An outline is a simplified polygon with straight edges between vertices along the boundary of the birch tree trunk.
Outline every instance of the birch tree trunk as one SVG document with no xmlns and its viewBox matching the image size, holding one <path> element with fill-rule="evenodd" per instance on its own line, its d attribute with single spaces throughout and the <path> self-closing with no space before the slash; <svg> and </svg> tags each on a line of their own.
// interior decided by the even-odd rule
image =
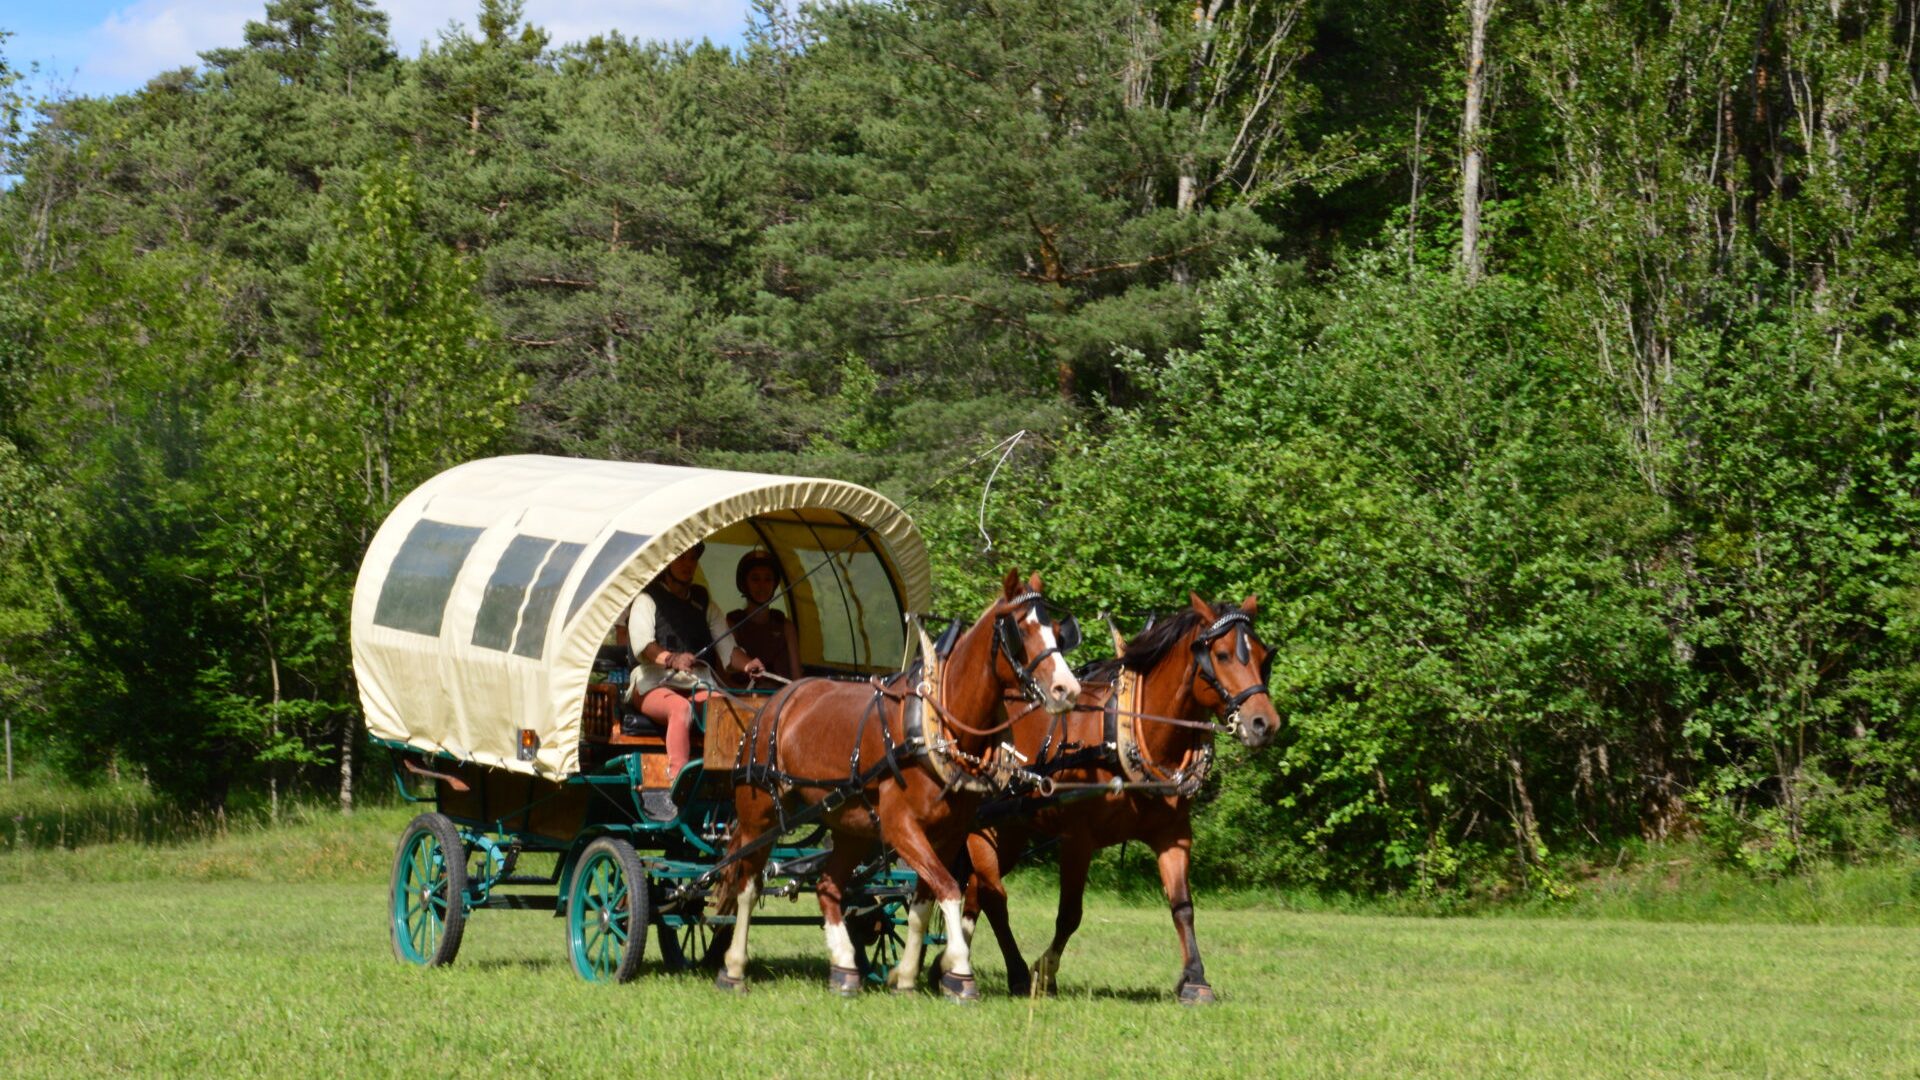
<svg viewBox="0 0 1920 1080">
<path fill-rule="evenodd" d="M 353 715 L 349 714 L 343 722 L 340 753 L 341 764 L 339 794 L 340 807 L 342 814 L 351 814 L 353 810 L 353 781 L 354 751 L 358 733 L 358 725 Z"/>
<path fill-rule="evenodd" d="M 1469 34 L 1466 94 L 1462 130 L 1463 156 L 1462 181 L 1462 234 L 1461 269 L 1469 285 L 1477 281 L 1483 272 L 1483 258 L 1480 248 L 1481 192 L 1484 163 L 1481 129 L 1486 80 L 1485 63 L 1486 32 L 1494 0 L 1467 0 L 1470 26 Z"/>
</svg>

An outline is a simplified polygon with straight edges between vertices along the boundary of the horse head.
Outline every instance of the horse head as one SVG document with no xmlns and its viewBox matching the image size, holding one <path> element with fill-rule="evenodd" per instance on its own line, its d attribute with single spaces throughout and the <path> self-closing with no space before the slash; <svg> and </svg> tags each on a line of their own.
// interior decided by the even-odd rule
<svg viewBox="0 0 1920 1080">
<path fill-rule="evenodd" d="M 1003 595 L 987 613 L 994 623 L 996 647 L 995 670 L 1007 684 L 1017 687 L 1029 700 L 1056 715 L 1072 709 L 1082 688 L 1063 655 L 1077 646 L 1081 637 L 1077 622 L 1071 615 L 1057 620 L 1049 609 L 1037 571 L 1023 585 L 1016 571 L 1009 571 L 1003 581 Z"/>
<path fill-rule="evenodd" d="M 1239 604 L 1210 605 L 1195 593 L 1189 593 L 1193 612 L 1199 617 L 1191 645 L 1195 660 L 1193 693 L 1201 705 L 1214 711 L 1247 748 L 1260 748 L 1272 740 L 1280 722 L 1266 683 L 1273 655 L 1254 630 L 1252 619 L 1257 610 L 1257 596 L 1249 595 Z"/>
</svg>

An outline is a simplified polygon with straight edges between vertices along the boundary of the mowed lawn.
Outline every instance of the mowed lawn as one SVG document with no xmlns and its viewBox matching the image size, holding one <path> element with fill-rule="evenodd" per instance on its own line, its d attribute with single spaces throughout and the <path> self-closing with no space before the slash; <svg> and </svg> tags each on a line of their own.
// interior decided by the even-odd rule
<svg viewBox="0 0 1920 1080">
<path fill-rule="evenodd" d="M 1203 895 L 1198 923 L 1220 1005 L 1186 1010 L 1170 1001 L 1176 963 L 1165 910 L 1094 899 L 1062 973 L 1062 997 L 1040 1002 L 1007 999 L 995 947 L 979 942 L 983 1004 L 959 1008 L 930 995 L 834 1000 L 824 988 L 826 961 L 817 928 L 759 928 L 750 996 L 722 997 L 701 977 L 649 973 L 626 987 L 584 986 L 564 962 L 559 921 L 535 912 L 478 912 L 456 965 L 432 972 L 404 967 L 389 958 L 381 883 L 148 882 L 0 884 L 0 1075 L 556 1076 L 1226 1076 L 1920 1075 L 1920 929 L 1707 925 L 1504 918 L 1443 920 L 1208 909 Z M 1015 921 L 1036 953 L 1051 922 L 1050 901 L 1036 891 L 1019 899 Z"/>
</svg>

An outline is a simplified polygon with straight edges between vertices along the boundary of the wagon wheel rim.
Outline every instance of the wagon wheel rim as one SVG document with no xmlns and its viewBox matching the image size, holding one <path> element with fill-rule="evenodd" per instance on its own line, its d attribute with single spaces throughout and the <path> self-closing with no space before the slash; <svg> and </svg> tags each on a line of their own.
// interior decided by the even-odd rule
<svg viewBox="0 0 1920 1080">
<path fill-rule="evenodd" d="M 849 924 L 856 948 L 856 957 L 865 978 L 871 984 L 884 984 L 888 982 L 904 951 L 905 927 L 908 903 L 902 900 L 889 899 L 861 917 L 858 922 Z M 921 973 L 932 970 L 946 941 L 944 918 L 936 906 L 930 916 L 922 938 Z"/>
<path fill-rule="evenodd" d="M 432 832 L 421 831 L 411 839 L 394 887 L 394 915 L 402 930 L 398 943 L 409 961 L 424 965 L 431 961 L 445 936 L 448 911 L 451 900 L 446 853 Z"/>
<path fill-rule="evenodd" d="M 575 960 L 583 975 L 592 981 L 606 981 L 614 978 L 625 950 L 630 931 L 627 892 L 629 886 L 615 856 L 606 852 L 595 852 L 580 871 L 582 882 L 576 895 L 579 902 L 571 906 L 569 916 L 573 930 Z"/>
<path fill-rule="evenodd" d="M 867 981 L 878 984 L 885 983 L 890 979 L 893 970 L 899 963 L 905 945 L 900 924 L 880 915 L 884 920 L 867 949 L 868 968 L 866 972 Z"/>
<path fill-rule="evenodd" d="M 590 845 L 572 871 L 566 907 L 567 946 L 572 964 L 579 976 L 589 982 L 626 982 L 637 976 L 643 956 L 651 908 L 645 869 L 630 845 L 619 838 L 603 838 Z"/>
<path fill-rule="evenodd" d="M 879 985 L 888 981 L 904 950 L 904 922 L 905 906 L 899 900 L 887 900 L 848 924 L 856 949 L 858 968 L 869 983 Z"/>
<path fill-rule="evenodd" d="M 680 971 L 692 970 L 705 964 L 710 957 L 716 935 L 713 925 L 699 919 L 687 919 L 675 926 L 663 922 L 660 926 L 663 964 L 671 970 Z"/>
</svg>

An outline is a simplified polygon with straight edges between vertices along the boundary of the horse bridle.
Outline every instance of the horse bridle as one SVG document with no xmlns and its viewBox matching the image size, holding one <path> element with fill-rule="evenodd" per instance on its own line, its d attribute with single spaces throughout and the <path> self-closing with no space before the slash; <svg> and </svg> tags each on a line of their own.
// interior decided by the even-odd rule
<svg viewBox="0 0 1920 1080">
<path fill-rule="evenodd" d="M 1200 676 L 1216 694 L 1221 703 L 1218 711 L 1225 714 L 1225 723 L 1229 732 L 1238 737 L 1241 722 L 1240 707 L 1252 697 L 1270 693 L 1266 682 L 1273 660 L 1273 654 L 1270 650 L 1262 664 L 1260 681 L 1235 694 L 1228 690 L 1216 674 L 1210 645 L 1230 633 L 1235 634 L 1236 657 L 1242 663 L 1251 662 L 1250 640 L 1257 640 L 1250 615 L 1239 611 L 1232 611 L 1220 616 L 1196 637 L 1192 644 Z"/>
<path fill-rule="evenodd" d="M 1059 656 L 1059 663 L 1065 663 L 1065 654 L 1080 645 L 1081 634 L 1076 618 L 1070 614 L 1060 621 L 1056 644 L 1029 660 L 1017 625 L 1016 616 L 1023 617 L 1031 611 L 1044 626 L 1054 626 L 1045 597 L 1041 593 L 1029 591 L 1006 601 L 1009 609 L 995 619 L 995 639 L 1000 654 L 1006 659 L 1020 684 L 1023 697 L 1034 705 L 1045 705 L 1046 693 L 1039 685 L 1035 672 L 1048 657 Z"/>
</svg>

